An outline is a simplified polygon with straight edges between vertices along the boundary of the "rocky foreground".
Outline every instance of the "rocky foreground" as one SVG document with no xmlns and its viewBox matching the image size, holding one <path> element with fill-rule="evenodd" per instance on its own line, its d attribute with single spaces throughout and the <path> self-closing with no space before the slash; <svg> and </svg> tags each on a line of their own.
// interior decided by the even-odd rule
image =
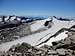
<svg viewBox="0 0 75 56">
<path fill-rule="evenodd" d="M 35 46 L 31 46 L 31 45 L 26 43 L 18 44 L 15 46 L 15 45 L 10 48 L 9 51 L 5 52 L 0 52 L 0 56 L 75 56 L 75 32 L 69 32 L 65 34 L 68 34 L 68 37 L 63 40 L 58 41 L 54 42 L 52 42 L 53 46 L 51 46 L 45 45 L 39 48 L 38 48 Z"/>
</svg>

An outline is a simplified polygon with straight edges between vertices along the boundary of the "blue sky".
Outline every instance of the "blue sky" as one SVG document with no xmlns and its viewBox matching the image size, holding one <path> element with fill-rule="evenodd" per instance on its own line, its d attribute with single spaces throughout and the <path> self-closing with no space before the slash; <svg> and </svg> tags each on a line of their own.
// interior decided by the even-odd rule
<svg viewBox="0 0 75 56">
<path fill-rule="evenodd" d="M 0 15 L 14 15 L 12 14 L 17 15 L 30 16 L 54 16 L 52 15 L 59 16 L 75 16 L 75 0 L 0 0 Z"/>
</svg>

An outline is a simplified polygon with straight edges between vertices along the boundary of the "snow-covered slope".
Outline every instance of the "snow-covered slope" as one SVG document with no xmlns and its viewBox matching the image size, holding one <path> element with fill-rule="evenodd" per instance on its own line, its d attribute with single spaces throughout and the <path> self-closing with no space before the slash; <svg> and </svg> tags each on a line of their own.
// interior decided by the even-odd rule
<svg viewBox="0 0 75 56">
<path fill-rule="evenodd" d="M 75 22 L 74 21 L 61 21 L 56 19 L 53 19 L 54 25 L 52 27 L 44 32 L 44 34 L 41 33 L 42 35 L 45 35 L 46 34 L 47 36 L 46 36 L 42 40 L 38 41 L 38 45 L 39 43 L 43 42 L 51 36 L 60 30 L 60 29 L 62 29 L 62 28 L 70 28 L 71 26 L 75 25 Z M 66 34 L 65 34 L 65 37 L 62 38 L 61 36 L 61 39 L 62 39 L 66 37 Z M 50 42 L 54 41 L 54 40 L 50 40 Z M 55 40 L 56 38 L 54 38 Z M 46 44 L 45 42 L 44 44 Z M 49 45 L 51 45 L 50 43 Z M 65 33 L 63 32 L 63 33 Z M 61 35 L 62 36 L 62 35 Z M 53 38 L 52 39 L 53 39 Z M 58 39 L 59 39 L 59 38 Z M 49 41 L 48 41 L 49 42 Z"/>
<path fill-rule="evenodd" d="M 40 21 L 35 22 L 35 24 L 32 24 L 31 27 L 31 31 L 33 31 L 33 32 L 38 30 L 39 29 L 44 28 L 44 25 L 42 25 L 46 22 L 44 20 L 42 20 Z"/>
<path fill-rule="evenodd" d="M 51 19 L 47 19 L 43 20 L 39 20 L 35 22 L 35 23 L 31 25 L 31 31 L 33 31 L 33 32 L 38 30 L 41 29 L 46 29 L 48 28 L 44 26 L 45 22 L 50 20 Z"/>
<path fill-rule="evenodd" d="M 49 39 L 46 43 L 43 43 L 40 45 L 36 47 L 40 47 L 44 45 L 51 45 L 52 46 L 52 42 L 54 42 L 54 41 L 59 41 L 59 40 L 65 39 L 67 37 L 69 36 L 66 34 L 67 31 L 65 31 L 56 36 L 56 37 L 53 37 Z M 44 41 L 50 37 L 50 35 L 47 35 L 46 37 L 40 41 L 39 42 L 42 42 Z M 45 38 L 47 38 L 45 39 Z"/>
<path fill-rule="evenodd" d="M 61 21 L 54 18 L 53 19 L 53 23 L 54 23 L 51 28 L 48 28 L 44 26 L 44 24 L 47 20 L 51 20 L 48 18 L 48 19 L 37 21 L 36 20 L 34 24 L 31 24 L 31 31 L 34 32 L 39 30 L 46 29 L 44 31 L 38 32 L 35 34 L 31 34 L 33 35 L 26 36 L 22 38 L 18 39 L 14 41 L 9 42 L 1 44 L 0 47 L 0 51 L 6 51 L 13 45 L 17 45 L 15 44 L 25 42 L 30 44 L 34 46 L 38 45 L 39 43 L 43 42 L 49 38 L 51 37 L 49 36 L 52 36 L 53 35 L 61 29 L 64 28 L 69 28 L 74 25 L 75 25 L 75 22 L 73 21 Z M 65 31 L 61 33 L 55 37 L 51 38 L 51 39 L 45 43 L 44 43 L 41 45 L 37 47 L 40 47 L 41 46 L 45 44 L 52 45 L 53 40 L 54 41 L 57 41 L 63 39 L 67 37 L 67 34 L 64 34 L 68 31 Z"/>
</svg>

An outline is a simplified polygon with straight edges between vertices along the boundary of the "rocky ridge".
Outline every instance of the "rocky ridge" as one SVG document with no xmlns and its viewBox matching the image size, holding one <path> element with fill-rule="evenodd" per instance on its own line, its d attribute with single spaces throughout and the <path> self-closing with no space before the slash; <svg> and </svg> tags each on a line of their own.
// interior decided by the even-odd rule
<svg viewBox="0 0 75 56">
<path fill-rule="evenodd" d="M 32 45 L 25 43 L 15 45 L 17 46 L 13 46 L 9 49 L 10 50 L 4 53 L 3 51 L 3 55 L 1 52 L 2 55 L 7 56 L 75 56 L 75 32 L 69 32 L 65 34 L 68 34 L 68 37 L 63 40 L 58 41 L 54 42 L 52 42 L 53 46 L 51 46 L 45 45 L 39 48 L 38 48 L 34 46 L 30 46 Z"/>
<path fill-rule="evenodd" d="M 15 40 L 27 35 L 32 31 L 30 31 L 30 27 L 27 23 L 23 23 L 25 24 L 22 24 L 19 26 L 11 28 L 1 29 L 0 32 L 0 44 L 3 43 Z"/>
</svg>

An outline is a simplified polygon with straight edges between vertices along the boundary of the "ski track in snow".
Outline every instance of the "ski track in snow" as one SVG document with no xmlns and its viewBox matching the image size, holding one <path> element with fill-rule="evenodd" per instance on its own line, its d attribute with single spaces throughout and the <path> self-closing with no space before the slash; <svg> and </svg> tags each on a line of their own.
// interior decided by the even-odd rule
<svg viewBox="0 0 75 56">
<path fill-rule="evenodd" d="M 48 29 L 43 25 L 45 23 L 46 20 L 35 21 L 37 22 L 31 25 L 31 30 L 32 32 L 37 31 L 38 29 L 43 29 L 43 28 L 46 28 L 47 30 L 35 34 L 32 34 L 33 35 L 26 36 L 19 39 L 10 42 L 7 42 L 0 45 L 0 51 L 7 51 L 12 45 L 15 45 L 19 43 L 25 42 L 31 44 L 32 46 L 35 46 L 36 44 L 38 44 L 44 41 L 61 29 L 63 28 L 69 28 L 74 25 L 75 23 L 74 21 L 71 21 L 69 22 L 69 21 L 60 21 L 55 19 L 53 21 L 54 22 L 54 25 L 51 28 Z M 52 45 L 52 43 L 50 42 L 57 41 L 63 39 L 67 37 L 67 34 L 65 34 L 66 33 L 66 31 L 63 32 L 61 33 L 59 35 L 54 38 L 54 37 L 50 39 L 49 41 L 39 46 L 38 47 L 42 46 L 42 45 L 44 45 L 44 44 Z M 40 38 L 44 37 L 43 39 L 41 39 L 40 41 L 38 41 Z M 51 33 L 49 35 L 46 34 Z M 46 37 L 44 37 L 45 35 Z M 47 35 L 47 36 L 46 35 Z"/>
</svg>

